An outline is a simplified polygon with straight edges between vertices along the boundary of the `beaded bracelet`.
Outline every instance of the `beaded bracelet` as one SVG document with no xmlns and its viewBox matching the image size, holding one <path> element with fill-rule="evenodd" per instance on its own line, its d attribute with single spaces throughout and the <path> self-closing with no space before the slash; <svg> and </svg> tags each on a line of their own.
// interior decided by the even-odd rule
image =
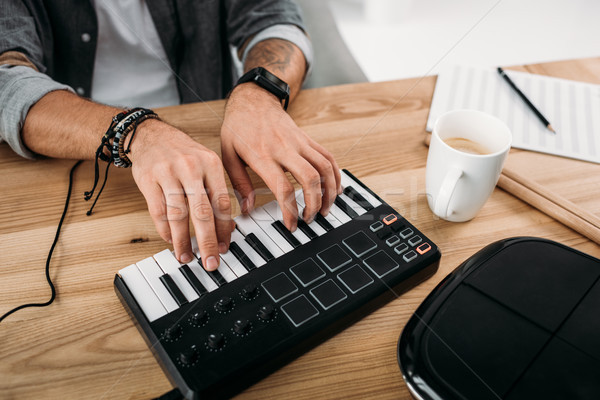
<svg viewBox="0 0 600 400">
<path fill-rule="evenodd" d="M 111 154 L 113 163 L 118 167 L 127 168 L 131 166 L 131 162 L 126 154 L 130 152 L 130 145 L 124 152 L 123 145 L 128 134 L 132 132 L 131 142 L 139 124 L 148 118 L 159 119 L 157 115 L 152 110 L 140 108 L 133 111 L 128 114 L 120 121 L 116 125 L 113 129 L 115 133 L 113 140 Z"/>
<path fill-rule="evenodd" d="M 148 119 L 155 119 L 160 120 L 157 114 L 151 113 L 153 114 L 147 114 L 137 118 L 135 122 L 128 125 L 122 132 L 120 131 L 116 134 L 113 140 L 113 147 L 112 152 L 114 160 L 114 164 L 118 167 L 128 168 L 133 164 L 127 155 L 130 151 L 131 144 L 138 127 L 142 122 Z M 127 137 L 131 132 L 131 137 L 127 149 L 123 148 Z"/>
<path fill-rule="evenodd" d="M 110 126 L 102 137 L 100 146 L 97 149 L 95 155 L 95 174 L 94 183 L 92 189 L 84 193 L 84 198 L 86 201 L 91 199 L 96 189 L 99 179 L 99 160 L 107 162 L 104 180 L 93 204 L 87 213 L 88 217 L 92 211 L 102 192 L 107 181 L 108 171 L 109 167 L 113 163 L 118 167 L 128 167 L 132 165 L 131 161 L 126 155 L 130 150 L 131 142 L 139 124 L 148 118 L 159 119 L 158 115 L 149 109 L 140 108 L 128 109 L 117 114 L 112 118 Z M 123 144 L 126 138 L 131 132 L 131 136 L 128 148 L 124 151 Z"/>
</svg>

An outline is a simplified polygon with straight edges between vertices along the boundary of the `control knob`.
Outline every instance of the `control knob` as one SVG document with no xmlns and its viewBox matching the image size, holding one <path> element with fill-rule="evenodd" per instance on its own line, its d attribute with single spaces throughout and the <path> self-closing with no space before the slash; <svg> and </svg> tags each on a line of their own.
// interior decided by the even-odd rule
<svg viewBox="0 0 600 400">
<path fill-rule="evenodd" d="M 275 314 L 275 310 L 273 306 L 269 304 L 260 307 L 258 312 L 258 316 L 261 320 L 266 321 L 268 321 L 274 318 Z"/>
<path fill-rule="evenodd" d="M 210 349 L 217 350 L 221 349 L 224 345 L 225 343 L 225 339 L 223 334 L 222 333 L 219 333 L 215 334 L 210 334 L 207 339 L 207 345 Z"/>
</svg>

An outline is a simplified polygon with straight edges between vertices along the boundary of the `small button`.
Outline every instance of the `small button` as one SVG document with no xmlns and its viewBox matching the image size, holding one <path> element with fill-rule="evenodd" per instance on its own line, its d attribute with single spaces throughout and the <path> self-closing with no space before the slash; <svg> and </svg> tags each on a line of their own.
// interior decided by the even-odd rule
<svg viewBox="0 0 600 400">
<path fill-rule="evenodd" d="M 378 221 L 370 225 L 370 229 L 372 232 L 376 232 L 380 229 L 384 227 L 384 224 L 380 221 Z"/>
<path fill-rule="evenodd" d="M 77 87 L 76 89 L 76 93 L 80 96 L 83 96 L 85 94 L 85 90 L 81 87 Z"/>
<path fill-rule="evenodd" d="M 81 38 L 82 42 L 86 43 L 90 42 L 91 38 L 91 35 L 88 33 L 83 33 L 81 36 Z"/>
<path fill-rule="evenodd" d="M 397 233 L 398 232 L 403 228 L 406 226 L 399 220 L 396 221 L 390 225 L 390 227 L 392 230 L 392 231 Z"/>
<path fill-rule="evenodd" d="M 389 227 L 385 227 L 377 232 L 376 234 L 378 238 L 382 240 L 385 239 L 391 235 L 392 235 L 392 232 L 390 228 Z"/>
<path fill-rule="evenodd" d="M 290 301 L 282 306 L 281 308 L 284 314 L 285 314 L 295 327 L 298 327 L 315 317 L 320 313 L 315 306 L 303 295 L 302 295 Z"/>
<path fill-rule="evenodd" d="M 403 258 L 406 262 L 410 262 L 411 261 L 417 257 L 417 253 L 415 251 L 411 250 L 403 256 Z"/>
<path fill-rule="evenodd" d="M 347 238 L 342 241 L 345 246 L 357 257 L 360 257 L 364 255 L 377 247 L 376 243 L 367 236 L 363 231 L 359 231 Z"/>
<path fill-rule="evenodd" d="M 403 243 L 401 244 L 395 248 L 394 249 L 395 252 L 399 255 L 403 253 L 408 250 L 409 247 L 408 246 L 406 243 Z"/>
<path fill-rule="evenodd" d="M 334 306 L 347 298 L 347 295 L 337 286 L 333 280 L 330 279 L 310 290 L 311 295 L 315 298 L 320 305 L 326 310 Z"/>
<path fill-rule="evenodd" d="M 409 239 L 408 242 L 410 245 L 414 247 L 416 245 L 422 242 L 422 238 L 418 235 L 416 235 Z"/>
<path fill-rule="evenodd" d="M 354 294 L 361 290 L 369 285 L 375 281 L 358 265 L 356 263 L 355 265 L 337 275 L 338 278 L 350 292 Z"/>
<path fill-rule="evenodd" d="M 390 247 L 392 247 L 396 245 L 400 242 L 400 238 L 398 236 L 394 235 L 393 235 L 386 240 L 386 244 Z"/>
<path fill-rule="evenodd" d="M 397 221 L 397 216 L 394 214 L 390 214 L 383 218 L 383 222 L 387 225 L 389 225 Z"/>
<path fill-rule="evenodd" d="M 404 239 L 405 239 L 409 237 L 414 233 L 412 229 L 411 228 L 407 228 L 401 232 L 400 233 L 401 238 Z"/>
<path fill-rule="evenodd" d="M 422 255 L 429 251 L 432 248 L 430 244 L 426 242 L 417 247 L 417 252 Z"/>
<path fill-rule="evenodd" d="M 380 251 L 369 257 L 364 260 L 363 262 L 377 277 L 381 278 L 386 275 L 398 268 L 399 264 L 386 253 L 382 249 Z"/>
</svg>

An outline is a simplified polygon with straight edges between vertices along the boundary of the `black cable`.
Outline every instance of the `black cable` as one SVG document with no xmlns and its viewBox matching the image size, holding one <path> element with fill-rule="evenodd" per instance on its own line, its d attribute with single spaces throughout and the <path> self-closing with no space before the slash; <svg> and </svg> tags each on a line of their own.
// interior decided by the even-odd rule
<svg viewBox="0 0 600 400">
<path fill-rule="evenodd" d="M 74 171 L 82 162 L 81 160 L 76 162 L 70 170 L 68 191 L 63 212 L 55 235 L 54 241 L 51 247 L 47 258 L 45 270 L 46 278 L 51 289 L 51 299 L 44 303 L 33 303 L 21 305 L 9 311 L 0 317 L 0 322 L 13 313 L 21 309 L 29 307 L 43 307 L 48 306 L 55 300 L 56 292 L 54 285 L 51 280 L 49 268 L 52 255 L 59 238 L 61 229 L 68 209 L 72 188 Z"/>
</svg>

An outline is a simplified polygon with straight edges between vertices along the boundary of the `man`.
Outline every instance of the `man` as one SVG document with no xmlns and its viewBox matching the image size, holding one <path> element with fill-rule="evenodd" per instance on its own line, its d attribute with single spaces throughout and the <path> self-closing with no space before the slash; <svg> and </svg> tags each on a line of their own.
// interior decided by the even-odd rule
<svg viewBox="0 0 600 400">
<path fill-rule="evenodd" d="M 155 106 L 222 98 L 232 89 L 226 108 L 221 134 L 223 164 L 216 154 L 177 129 L 153 118 L 140 123 L 134 138 L 128 144 L 133 176 L 145 199 L 160 237 L 173 245 L 176 256 L 181 262 L 192 261 L 188 216 L 193 224 L 204 266 L 211 271 L 219 266 L 219 252 L 227 252 L 232 228 L 230 204 L 222 168 L 224 164 L 244 213 L 254 207 L 253 188 L 246 170 L 246 165 L 258 173 L 275 195 L 282 210 L 285 227 L 295 231 L 298 217 L 293 188 L 284 173 L 288 170 L 303 187 L 306 205 L 303 218 L 310 222 L 318 211 L 326 215 L 340 189 L 339 169 L 332 155 L 298 128 L 282 107 L 281 100 L 270 91 L 251 81 L 233 87 L 230 44 L 241 54 L 245 73 L 261 66 L 289 85 L 291 101 L 299 92 L 310 61 L 310 45 L 303 31 L 298 8 L 289 0 L 242 1 L 93 0 L 88 2 L 25 0 L 3 0 L 0 11 L 0 134 L 21 156 L 33 158 L 37 155 L 78 159 L 92 159 L 113 117 L 123 109 L 99 103 L 121 106 Z"/>
</svg>

